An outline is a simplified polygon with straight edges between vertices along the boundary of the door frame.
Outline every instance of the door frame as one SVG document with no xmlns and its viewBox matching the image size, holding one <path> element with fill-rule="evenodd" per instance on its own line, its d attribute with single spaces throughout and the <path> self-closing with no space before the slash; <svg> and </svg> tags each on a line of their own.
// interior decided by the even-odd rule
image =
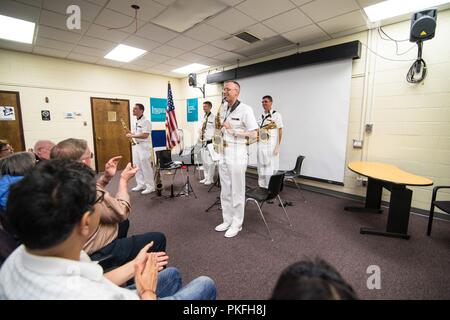
<svg viewBox="0 0 450 320">
<path fill-rule="evenodd" d="M 128 124 L 128 127 L 131 131 L 130 114 L 130 100 L 126 99 L 109 98 L 101 97 L 90 97 L 91 109 L 91 116 L 93 135 L 93 139 L 94 151 L 95 155 L 97 154 L 97 150 L 95 129 L 94 112 L 93 100 L 96 99 L 108 100 L 123 101 L 128 102 L 127 114 L 128 114 L 127 120 Z M 95 157 L 96 173 L 99 173 L 99 169 L 98 158 L 96 155 Z M 131 145 L 129 149 L 130 154 L 130 158 L 132 162 L 133 161 L 132 154 L 132 150 Z"/>
<path fill-rule="evenodd" d="M 23 121 L 23 119 L 21 109 L 20 96 L 20 92 L 18 91 L 12 91 L 0 90 L 0 93 L 15 94 L 16 96 L 17 107 L 19 116 L 19 124 L 20 136 L 20 140 L 24 148 L 23 152 L 24 151 L 28 151 L 27 150 L 24 138 Z"/>
</svg>

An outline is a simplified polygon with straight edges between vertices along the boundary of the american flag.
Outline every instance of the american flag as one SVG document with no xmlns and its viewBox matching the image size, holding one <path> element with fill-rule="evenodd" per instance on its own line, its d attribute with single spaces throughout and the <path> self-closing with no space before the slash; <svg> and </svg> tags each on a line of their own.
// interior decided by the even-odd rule
<svg viewBox="0 0 450 320">
<path fill-rule="evenodd" d="M 174 105 L 170 82 L 168 84 L 168 100 L 166 112 L 166 138 L 169 149 L 171 149 L 176 146 L 179 142 L 179 137 L 177 132 L 178 128 L 175 111 L 175 107 Z"/>
</svg>

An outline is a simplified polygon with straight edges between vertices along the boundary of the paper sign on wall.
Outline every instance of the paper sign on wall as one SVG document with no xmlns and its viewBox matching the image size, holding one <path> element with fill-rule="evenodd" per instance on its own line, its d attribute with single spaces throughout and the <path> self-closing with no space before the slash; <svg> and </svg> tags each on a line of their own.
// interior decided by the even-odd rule
<svg viewBox="0 0 450 320">
<path fill-rule="evenodd" d="M 5 121 L 12 121 L 16 120 L 15 115 L 15 111 L 14 107 L 10 106 L 0 106 L 0 120 Z"/>
<path fill-rule="evenodd" d="M 198 121 L 198 98 L 193 98 L 191 99 L 187 99 L 187 121 L 190 122 L 194 122 Z"/>
<path fill-rule="evenodd" d="M 166 118 L 167 99 L 161 98 L 150 98 L 151 119 L 152 122 L 165 122 Z"/>
</svg>

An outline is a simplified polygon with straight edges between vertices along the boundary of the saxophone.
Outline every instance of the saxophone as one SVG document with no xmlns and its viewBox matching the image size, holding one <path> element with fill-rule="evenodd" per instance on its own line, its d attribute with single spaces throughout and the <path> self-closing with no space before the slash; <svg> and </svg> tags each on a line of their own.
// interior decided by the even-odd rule
<svg viewBox="0 0 450 320">
<path fill-rule="evenodd" d="M 213 143 L 214 151 L 217 153 L 222 154 L 223 152 L 223 148 L 226 147 L 226 143 L 223 138 L 222 128 L 221 119 L 220 121 L 221 112 L 223 104 L 223 100 L 221 104 L 219 107 L 215 120 L 215 132 L 213 138 Z"/>
<path fill-rule="evenodd" d="M 131 132 L 128 128 L 123 118 L 120 119 L 121 123 L 123 129 L 126 134 L 131 133 Z M 130 137 L 132 138 L 128 138 L 130 142 L 131 145 L 133 146 L 137 144 L 136 140 L 135 139 L 135 138 Z"/>
<path fill-rule="evenodd" d="M 245 138 L 247 139 L 247 145 L 254 144 L 252 143 L 259 142 L 266 143 L 268 142 L 270 138 L 270 134 L 269 130 L 274 129 L 278 128 L 277 127 L 276 123 L 272 121 L 270 121 L 270 122 L 262 126 L 257 132 L 257 137 L 251 140 L 249 138 Z"/>
</svg>

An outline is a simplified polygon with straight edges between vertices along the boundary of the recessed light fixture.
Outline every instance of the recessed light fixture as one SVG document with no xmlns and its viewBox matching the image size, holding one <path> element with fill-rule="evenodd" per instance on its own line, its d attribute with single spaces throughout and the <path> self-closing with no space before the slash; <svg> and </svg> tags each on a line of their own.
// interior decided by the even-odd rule
<svg viewBox="0 0 450 320">
<path fill-rule="evenodd" d="M 410 0 L 406 1 L 402 0 L 386 0 L 378 3 L 364 8 L 365 13 L 371 22 L 375 22 L 386 19 L 410 13 L 422 10 L 423 9 L 440 5 L 450 2 L 449 0 Z"/>
<path fill-rule="evenodd" d="M 18 42 L 31 44 L 33 41 L 34 32 L 35 28 L 35 23 L 7 16 L 0 15 L 0 38 L 4 39 Z"/>
<path fill-rule="evenodd" d="M 126 45 L 120 44 L 107 54 L 104 58 L 107 59 L 124 62 L 129 62 L 133 60 L 147 52 L 146 50 L 141 49 L 133 47 Z"/>
<path fill-rule="evenodd" d="M 196 63 L 192 63 L 194 64 L 187 65 L 183 67 L 173 70 L 172 71 L 172 72 L 184 74 L 187 74 L 209 68 L 209 66 L 201 64 Z"/>
</svg>

